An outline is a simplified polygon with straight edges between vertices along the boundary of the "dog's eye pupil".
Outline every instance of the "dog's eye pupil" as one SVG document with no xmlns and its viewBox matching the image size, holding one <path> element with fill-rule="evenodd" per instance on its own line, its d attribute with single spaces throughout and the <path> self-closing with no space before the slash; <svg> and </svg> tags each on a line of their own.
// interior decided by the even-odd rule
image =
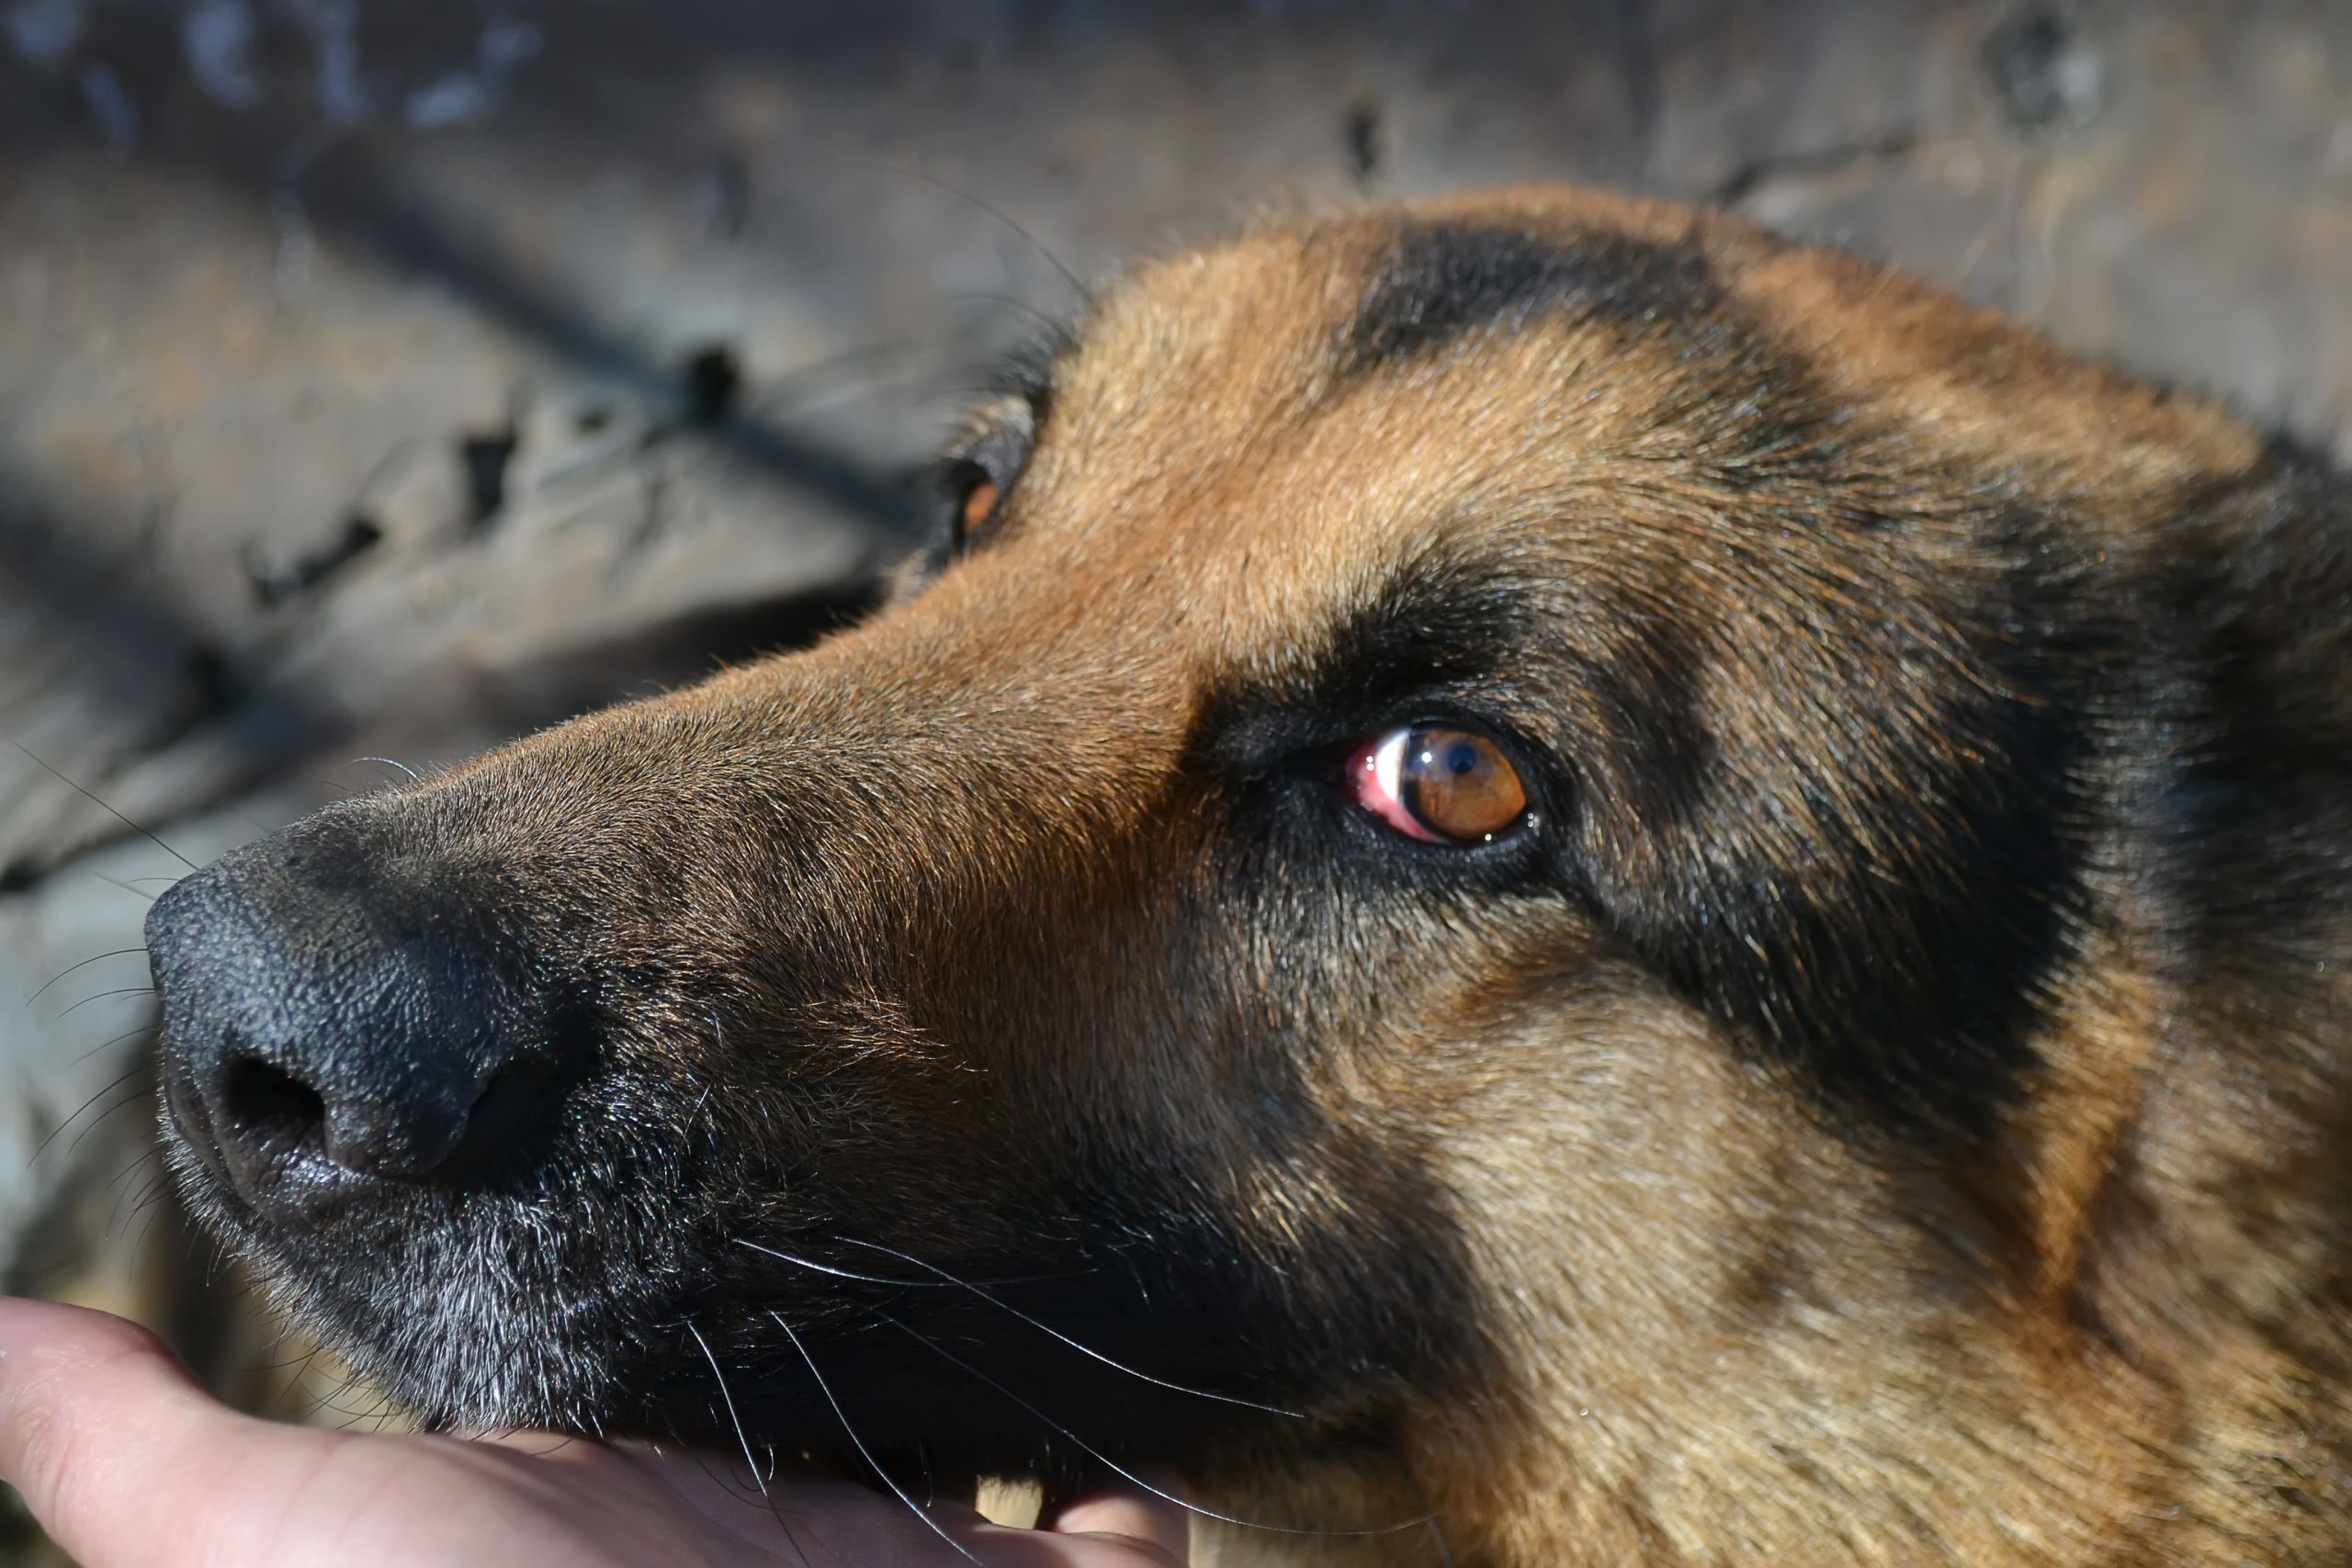
<svg viewBox="0 0 2352 1568">
<path fill-rule="evenodd" d="M 1427 842 L 1465 845 L 1489 841 L 1518 825 L 1529 810 L 1524 783 L 1498 746 L 1483 735 L 1450 726 L 1426 725 L 1393 730 L 1361 748 L 1349 761 L 1348 786 L 1358 804 L 1395 829 Z"/>
</svg>

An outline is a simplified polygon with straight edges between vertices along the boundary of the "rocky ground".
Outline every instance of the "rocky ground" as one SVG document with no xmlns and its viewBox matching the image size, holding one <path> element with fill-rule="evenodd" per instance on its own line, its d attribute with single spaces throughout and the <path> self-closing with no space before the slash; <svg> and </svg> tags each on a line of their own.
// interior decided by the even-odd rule
<svg viewBox="0 0 2352 1568">
<path fill-rule="evenodd" d="M 859 581 L 902 537 L 900 480 L 993 350 L 1074 305 L 1080 280 L 1255 209 L 1510 180 L 1578 178 L 1710 200 L 1902 264 L 2132 367 L 2220 390 L 2311 442 L 2352 455 L 2352 7 L 2329 0 L 1973 3 L 1928 0 L 1322 0 L 1097 5 L 1036 0 L 880 0 L 854 6 L 677 0 L 0 0 L 0 1280 L 57 1287 L 98 1211 L 114 1233 L 144 1224 L 143 962 L 134 949 L 144 902 L 179 869 L 322 801 L 727 658 L 803 640 L 855 604 Z"/>
</svg>

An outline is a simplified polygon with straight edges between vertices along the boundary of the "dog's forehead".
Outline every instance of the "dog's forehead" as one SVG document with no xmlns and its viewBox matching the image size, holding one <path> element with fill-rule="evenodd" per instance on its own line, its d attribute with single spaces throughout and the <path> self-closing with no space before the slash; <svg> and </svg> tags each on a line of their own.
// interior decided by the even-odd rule
<svg viewBox="0 0 2352 1568">
<path fill-rule="evenodd" d="M 1481 413 L 1510 415 L 1510 394 L 1548 401 L 1560 380 L 1519 375 L 1493 356 L 1532 344 L 1551 368 L 1592 381 L 1639 379 L 1669 367 L 1679 346 L 1725 309 L 1702 236 L 1686 217 L 1671 229 L 1633 205 L 1494 198 L 1277 226 L 1145 266 L 1096 307 L 1054 375 L 1054 403 L 1075 442 L 1150 434 L 1161 453 L 1199 462 L 1260 452 L 1268 439 L 1329 423 L 1359 432 L 1394 413 L 1448 437 L 1474 429 Z M 1464 374 L 1484 382 L 1483 408 L 1463 401 Z"/>
<path fill-rule="evenodd" d="M 2125 522 L 2201 473 L 2236 471 L 2258 456 L 2241 431 L 2211 406 L 2120 384 L 2006 323 L 1845 257 L 1792 247 L 1723 216 L 1588 192 L 1502 191 L 1261 230 L 1141 268 L 1094 310 L 1057 364 L 1018 525 L 1114 573 L 1230 614 L 1192 617 L 1238 650 L 1259 626 L 1285 635 L 1358 603 L 1442 540 L 1456 558 L 1544 552 L 1557 569 L 1609 549 L 1610 522 L 1646 509 L 1640 536 L 1680 551 L 1741 547 L 1738 530 L 1844 514 L 1838 486 L 1886 489 L 1888 452 L 1917 471 L 1900 478 L 1919 497 L 1973 473 L 2023 493 L 2109 486 Z M 1776 515 L 1755 492 L 1776 483 L 1786 491 Z M 2104 410 L 2097 434 L 2083 430 L 2079 406 Z M 1846 457 L 1875 438 L 1880 451 L 1857 466 Z"/>
<path fill-rule="evenodd" d="M 1246 658 L 1258 628 L 1286 642 L 1364 604 L 1441 541 L 1453 561 L 1513 554 L 1529 522 L 1576 514 L 1576 497 L 1598 495 L 1636 454 L 1655 459 L 1690 344 L 1723 331 L 1724 299 L 1696 233 L 1629 219 L 1612 204 L 1521 205 L 1503 199 L 1272 228 L 1144 267 L 1093 311 L 1053 373 L 1049 410 L 1012 530 L 1056 558 L 1056 581 L 1115 580 L 1134 610 L 1181 592 L 1192 626 L 1230 654 Z"/>
</svg>

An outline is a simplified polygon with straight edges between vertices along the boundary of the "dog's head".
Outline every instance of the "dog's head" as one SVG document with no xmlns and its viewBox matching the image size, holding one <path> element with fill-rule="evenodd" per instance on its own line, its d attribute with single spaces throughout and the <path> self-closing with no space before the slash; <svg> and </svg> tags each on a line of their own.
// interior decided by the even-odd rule
<svg viewBox="0 0 2352 1568">
<path fill-rule="evenodd" d="M 1206 1474 L 1355 1469 L 1501 1551 L 1534 1539 L 1495 1497 L 1583 1519 L 1591 1542 L 1670 1540 L 1684 1503 L 1770 1512 L 1932 1422 L 2022 1474 L 2015 1445 L 2052 1441 L 2042 1324 L 2075 1316 L 2148 998 L 2109 980 L 2111 725 L 2125 634 L 2082 581 L 2145 524 L 2258 457 L 2226 421 L 2077 367 L 2030 339 L 1879 273 L 1681 212 L 1591 197 L 1518 194 L 1272 230 L 1142 269 L 977 416 L 947 465 L 936 539 L 876 618 L 812 649 L 576 721 L 413 786 L 338 806 L 181 884 L 153 911 L 175 1156 L 188 1192 L 306 1321 L 431 1419 L 657 1431 L 839 1451 L 848 1424 L 880 1462 L 984 1472 L 1162 1462 Z M 1889 1462 L 1857 1507 L 1914 1507 L 1943 1472 Z M 1747 1467 L 1786 1494 L 1727 1498 L 1707 1479 Z"/>
</svg>

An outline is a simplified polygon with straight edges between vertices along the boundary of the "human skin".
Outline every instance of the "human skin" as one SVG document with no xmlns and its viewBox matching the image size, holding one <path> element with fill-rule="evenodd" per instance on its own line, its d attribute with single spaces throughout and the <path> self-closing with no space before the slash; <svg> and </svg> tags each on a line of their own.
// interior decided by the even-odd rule
<svg viewBox="0 0 2352 1568">
<path fill-rule="evenodd" d="M 1176 1568 L 1187 1560 L 1187 1522 L 1179 1508 L 1142 1493 L 1104 1494 L 1075 1502 L 1037 1531 L 999 1527 L 961 1505 L 933 1506 L 926 1522 L 898 1499 L 842 1482 L 785 1474 L 752 1494 L 711 1456 L 616 1447 L 534 1431 L 486 1438 L 341 1433 L 271 1423 L 232 1411 L 205 1392 L 153 1334 L 106 1314 L 42 1302 L 0 1298 L 0 1472 L 62 1548 L 89 1568 L 238 1563 L 243 1568 L 496 1563 L 505 1568 L 806 1563 L 810 1568 L 923 1568 L 974 1561 L 994 1568 Z"/>
</svg>

